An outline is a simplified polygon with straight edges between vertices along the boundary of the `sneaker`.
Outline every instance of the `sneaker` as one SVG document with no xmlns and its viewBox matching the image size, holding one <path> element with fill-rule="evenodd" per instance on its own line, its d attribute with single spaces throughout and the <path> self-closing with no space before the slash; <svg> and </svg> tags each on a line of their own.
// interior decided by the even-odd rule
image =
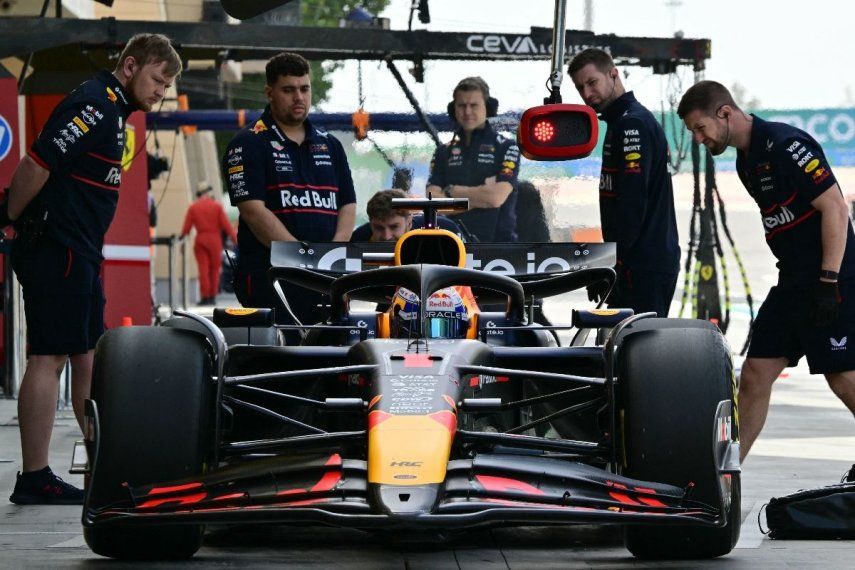
<svg viewBox="0 0 855 570">
<path fill-rule="evenodd" d="M 9 499 L 12 503 L 20 505 L 83 505 L 84 491 L 66 482 L 51 471 L 48 466 L 39 471 L 23 475 L 19 472 L 14 490 Z"/>
</svg>

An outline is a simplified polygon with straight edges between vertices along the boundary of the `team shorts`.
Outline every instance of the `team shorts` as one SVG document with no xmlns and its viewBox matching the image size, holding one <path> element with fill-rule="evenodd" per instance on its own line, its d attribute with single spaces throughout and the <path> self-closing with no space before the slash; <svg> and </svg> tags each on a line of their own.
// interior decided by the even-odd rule
<svg viewBox="0 0 855 570">
<path fill-rule="evenodd" d="M 752 329 L 752 335 L 747 357 L 752 358 L 787 358 L 789 367 L 796 366 L 802 356 L 806 356 L 811 374 L 824 374 L 855 370 L 855 345 L 848 345 L 848 337 L 855 333 L 855 282 L 840 282 L 838 286 L 841 297 L 840 313 L 836 322 L 829 326 L 818 327 L 809 323 L 808 318 L 814 284 L 778 284 L 772 288 L 759 310 Z"/>
<path fill-rule="evenodd" d="M 98 340 L 104 333 L 104 311 L 105 301 L 100 275 L 100 265 L 44 236 L 36 242 L 23 247 L 16 243 L 12 252 L 12 266 L 22 287 L 27 328 L 28 353 L 36 355 L 69 355 L 82 354 L 94 348 Z"/>
</svg>

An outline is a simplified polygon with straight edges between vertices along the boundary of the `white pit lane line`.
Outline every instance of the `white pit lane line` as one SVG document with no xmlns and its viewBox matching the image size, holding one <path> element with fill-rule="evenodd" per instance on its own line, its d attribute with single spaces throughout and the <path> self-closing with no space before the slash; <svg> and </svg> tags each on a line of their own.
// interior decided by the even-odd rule
<svg viewBox="0 0 855 570">
<path fill-rule="evenodd" d="M 741 528 L 740 537 L 733 549 L 758 549 L 766 536 L 760 531 L 757 521 L 760 511 L 765 503 L 762 501 L 757 501 L 743 522 Z"/>
</svg>

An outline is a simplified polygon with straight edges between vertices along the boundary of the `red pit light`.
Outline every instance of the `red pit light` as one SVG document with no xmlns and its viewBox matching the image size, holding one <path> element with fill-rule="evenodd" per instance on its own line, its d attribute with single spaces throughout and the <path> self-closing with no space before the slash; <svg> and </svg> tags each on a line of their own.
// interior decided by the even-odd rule
<svg viewBox="0 0 855 570">
<path fill-rule="evenodd" d="M 533 126 L 533 137 L 540 142 L 549 142 L 555 136 L 555 128 L 552 122 L 547 120 L 541 120 Z"/>
<path fill-rule="evenodd" d="M 517 135 L 522 155 L 533 160 L 568 160 L 582 158 L 589 155 L 596 145 L 598 134 L 598 121 L 593 109 L 584 105 L 572 104 L 549 104 L 527 109 L 521 117 Z"/>
</svg>

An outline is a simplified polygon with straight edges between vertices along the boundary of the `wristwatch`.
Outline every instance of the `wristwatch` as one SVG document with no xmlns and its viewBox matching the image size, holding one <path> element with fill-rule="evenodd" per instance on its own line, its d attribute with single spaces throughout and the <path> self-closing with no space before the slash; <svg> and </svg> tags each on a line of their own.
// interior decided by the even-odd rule
<svg viewBox="0 0 855 570">
<path fill-rule="evenodd" d="M 447 185 L 443 187 L 442 192 L 444 196 L 448 198 L 452 198 L 452 190 L 453 186 L 451 185 Z"/>
<path fill-rule="evenodd" d="M 838 272 L 824 269 L 820 271 L 820 278 L 835 281 L 837 280 L 839 276 Z"/>
</svg>

